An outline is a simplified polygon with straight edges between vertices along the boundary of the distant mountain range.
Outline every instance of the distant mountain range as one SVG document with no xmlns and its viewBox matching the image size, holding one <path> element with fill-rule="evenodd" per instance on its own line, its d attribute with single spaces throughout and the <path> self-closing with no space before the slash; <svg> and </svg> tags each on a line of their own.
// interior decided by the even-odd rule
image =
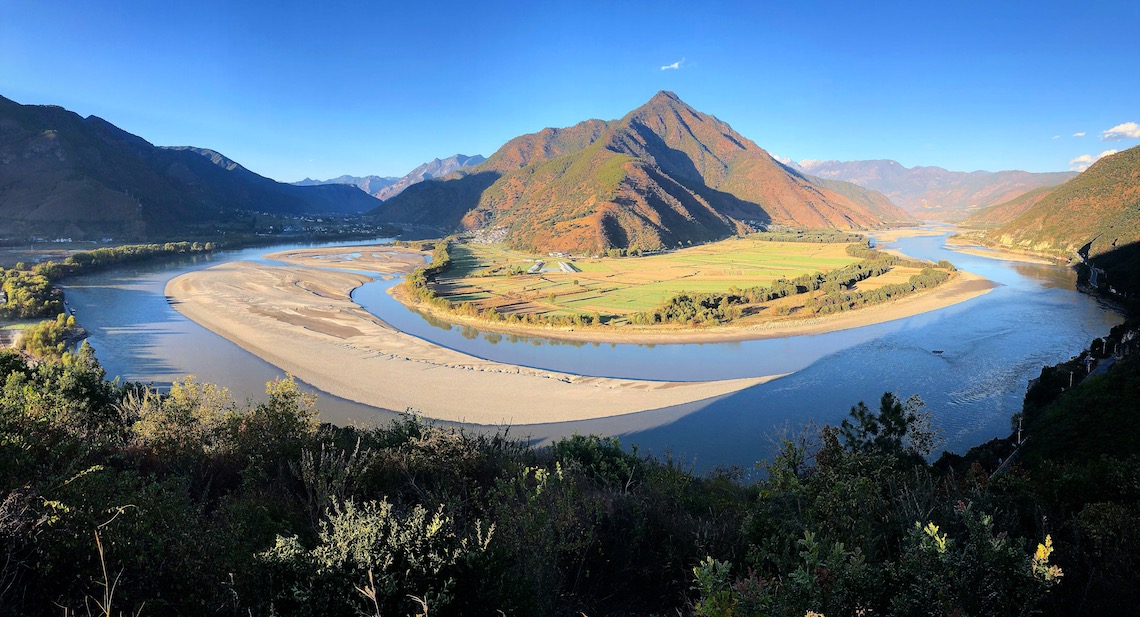
<svg viewBox="0 0 1140 617">
<path fill-rule="evenodd" d="M 334 184 L 347 185 L 352 185 L 373 196 L 385 187 L 389 186 L 401 178 L 395 177 L 382 177 L 373 175 L 360 177 L 356 176 L 343 175 L 338 177 L 327 180 L 317 180 L 306 178 L 303 180 L 291 183 L 296 186 L 318 186 Z"/>
<path fill-rule="evenodd" d="M 444 159 L 434 159 L 417 167 L 403 177 L 391 177 L 369 176 L 361 177 L 344 175 L 330 180 L 313 180 L 308 178 L 292 184 L 299 186 L 310 186 L 336 184 L 347 184 L 356 186 L 377 199 L 386 200 L 397 195 L 409 186 L 426 180 L 445 176 L 466 167 L 474 166 L 486 160 L 482 155 L 469 156 L 457 154 Z"/>
<path fill-rule="evenodd" d="M 240 212 L 263 212 L 279 214 L 361 213 L 375 206 L 376 201 L 355 187 L 340 185 L 300 187 L 273 181 L 252 172 L 211 149 L 184 147 L 160 148 L 97 117 L 83 117 L 57 106 L 22 105 L 0 96 L 0 238 L 24 238 L 38 235 L 55 237 L 137 239 L 172 237 L 192 229 L 209 230 Z"/>
<path fill-rule="evenodd" d="M 415 168 L 410 172 L 379 191 L 371 194 L 381 200 L 387 200 L 397 195 L 410 186 L 426 180 L 444 177 L 461 169 L 477 165 L 487 160 L 481 155 L 468 156 L 457 154 L 445 159 L 436 158 Z"/>
<path fill-rule="evenodd" d="M 788 159 L 779 159 L 791 168 L 826 179 L 847 181 L 885 194 L 891 201 L 922 220 L 958 221 L 983 208 L 1013 199 L 1041 187 L 1055 186 L 1075 176 L 1075 172 L 1034 173 L 1014 170 L 993 172 L 985 171 L 963 172 L 951 171 L 938 167 L 919 166 L 908 168 L 893 160 L 835 161 L 804 160 L 797 163 Z"/>
<path fill-rule="evenodd" d="M 1101 159 L 1072 179 L 1058 186 L 1003 203 L 978 213 L 966 220 L 964 224 L 988 227 L 999 226 L 985 233 L 985 238 L 1000 245 L 1063 256 L 1072 256 L 1086 243 L 1092 242 L 1091 255 L 1099 255 L 1140 242 L 1140 145 Z"/>
<path fill-rule="evenodd" d="M 588 120 L 566 129 L 549 129 L 512 139 L 483 163 L 410 186 L 372 211 L 381 221 L 433 225 L 448 230 L 501 228 L 512 246 L 540 250 L 597 253 L 613 247 L 652 249 L 720 238 L 773 224 L 814 228 L 876 228 L 915 220 L 879 193 L 844 182 L 816 178 L 778 163 L 767 152 L 715 117 L 696 111 L 670 92 L 660 92 L 644 105 L 616 121 Z"/>
</svg>

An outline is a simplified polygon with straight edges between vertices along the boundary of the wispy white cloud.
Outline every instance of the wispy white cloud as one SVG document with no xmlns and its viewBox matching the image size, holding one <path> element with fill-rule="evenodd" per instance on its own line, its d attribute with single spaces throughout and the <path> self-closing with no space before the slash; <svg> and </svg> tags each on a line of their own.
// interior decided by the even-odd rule
<svg viewBox="0 0 1140 617">
<path fill-rule="evenodd" d="M 670 70 L 678 70 L 683 67 L 685 62 L 684 56 L 682 59 L 671 64 L 661 66 L 661 71 Z"/>
<path fill-rule="evenodd" d="M 1073 159 L 1069 162 L 1071 170 L 1080 172 L 1085 170 L 1094 163 L 1102 158 L 1109 156 L 1118 152 L 1115 148 L 1101 152 L 1097 155 L 1084 154 Z"/>
<path fill-rule="evenodd" d="M 1127 138 L 1134 139 L 1140 139 L 1140 125 L 1135 122 L 1125 122 L 1102 132 L 1102 140 L 1106 141 L 1111 140 L 1115 141 Z"/>
<path fill-rule="evenodd" d="M 1055 135 L 1051 138 L 1054 140 L 1060 139 L 1061 136 L 1059 135 Z"/>
<path fill-rule="evenodd" d="M 1073 137 L 1078 138 L 1086 136 L 1086 132 L 1082 131 L 1073 134 Z"/>
</svg>

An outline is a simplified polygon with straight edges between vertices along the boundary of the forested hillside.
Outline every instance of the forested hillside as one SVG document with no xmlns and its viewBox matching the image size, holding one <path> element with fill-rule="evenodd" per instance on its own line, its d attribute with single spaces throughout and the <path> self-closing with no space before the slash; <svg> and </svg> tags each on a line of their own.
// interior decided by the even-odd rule
<svg viewBox="0 0 1140 617">
<path fill-rule="evenodd" d="M 773 458 L 761 463 L 762 480 L 750 470 L 722 469 L 696 475 L 686 462 L 631 453 L 611 438 L 576 437 L 539 450 L 506 434 L 478 435 L 430 425 L 412 417 L 374 430 L 321 425 L 314 401 L 289 380 L 272 382 L 263 401 L 239 404 L 218 386 L 184 381 L 162 395 L 141 386 L 108 381 L 88 346 L 57 360 L 31 363 L 12 352 L 0 352 L 0 608 L 5 615 L 111 614 L 444 615 L 790 615 L 1025 615 L 1120 614 L 1137 605 L 1140 545 L 1137 439 L 1100 442 L 1094 432 L 1133 430 L 1110 419 L 1135 408 L 1137 363 L 1131 360 L 1069 392 L 1027 420 L 1033 453 L 998 475 L 984 456 L 952 457 L 932 466 L 923 461 L 937 440 L 921 401 L 885 395 L 877 407 L 855 406 L 847 422 L 784 440 Z M 1054 446 L 1057 426 L 1078 415 L 1087 431 L 1077 458 Z"/>
<path fill-rule="evenodd" d="M 1085 243 L 1093 242 L 1090 254 L 1096 255 L 1140 241 L 1140 146 L 1102 158 L 1076 177 L 1036 198 L 1020 199 L 996 206 L 985 215 L 987 220 L 1005 223 L 985 235 L 989 241 L 1005 246 L 1064 256 L 1073 256 Z"/>
</svg>

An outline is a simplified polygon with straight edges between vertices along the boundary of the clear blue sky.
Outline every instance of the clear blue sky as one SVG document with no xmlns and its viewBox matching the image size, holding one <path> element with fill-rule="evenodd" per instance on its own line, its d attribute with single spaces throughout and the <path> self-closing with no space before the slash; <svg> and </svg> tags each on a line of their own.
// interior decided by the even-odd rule
<svg viewBox="0 0 1140 617">
<path fill-rule="evenodd" d="M 800 160 L 893 158 L 907 165 L 937 165 L 956 170 L 995 169 L 1065 170 L 1076 157 L 1140 144 L 1140 138 L 1102 141 L 1103 130 L 1140 119 L 1140 2 L 833 2 L 522 2 L 309 3 L 0 0 L 0 94 L 22 103 L 59 104 L 83 115 L 96 114 L 157 144 L 212 147 L 257 172 L 283 181 L 348 174 L 402 175 L 420 162 L 457 153 L 489 155 L 512 136 L 591 118 L 616 119 L 665 88 L 698 109 L 716 115 L 772 153 Z"/>
</svg>

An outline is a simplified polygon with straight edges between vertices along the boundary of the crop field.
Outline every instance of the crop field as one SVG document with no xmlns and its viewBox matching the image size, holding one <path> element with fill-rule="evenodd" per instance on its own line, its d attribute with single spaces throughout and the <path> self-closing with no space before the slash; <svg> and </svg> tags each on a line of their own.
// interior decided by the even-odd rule
<svg viewBox="0 0 1140 617">
<path fill-rule="evenodd" d="M 620 316 L 655 308 L 669 298 L 681 292 L 725 292 L 734 287 L 745 288 L 816 272 L 825 272 L 859 261 L 846 253 L 846 243 L 775 242 L 743 238 L 735 239 L 645 257 L 572 259 L 520 253 L 495 245 L 467 244 L 453 246 L 450 250 L 453 266 L 433 285 L 437 293 L 453 302 L 471 302 L 482 308 L 494 307 L 501 312 L 564 314 L 593 313 Z"/>
<path fill-rule="evenodd" d="M 904 267 L 900 266 L 892 268 L 888 273 L 859 282 L 852 287 L 851 291 L 871 291 L 887 285 L 905 283 L 909 280 L 911 276 L 922 273 L 922 268 Z"/>
</svg>

